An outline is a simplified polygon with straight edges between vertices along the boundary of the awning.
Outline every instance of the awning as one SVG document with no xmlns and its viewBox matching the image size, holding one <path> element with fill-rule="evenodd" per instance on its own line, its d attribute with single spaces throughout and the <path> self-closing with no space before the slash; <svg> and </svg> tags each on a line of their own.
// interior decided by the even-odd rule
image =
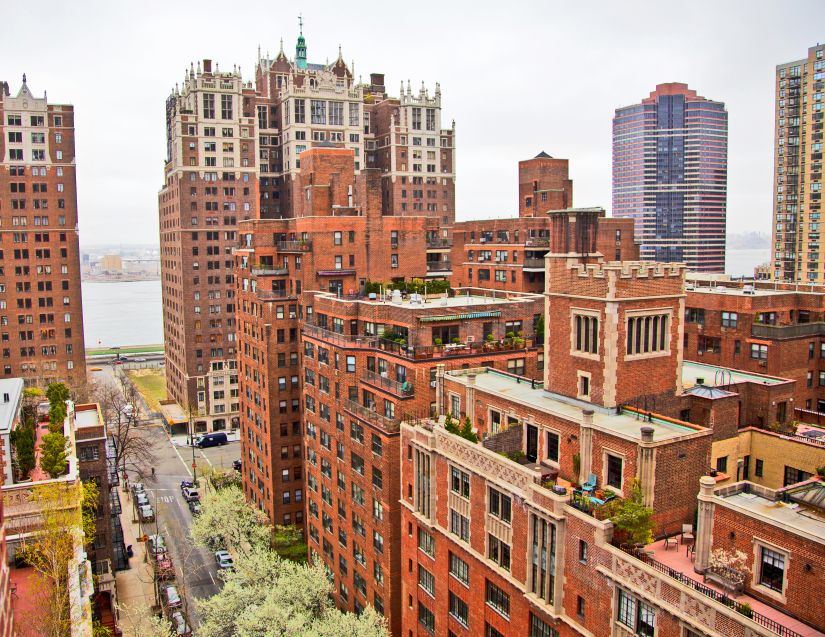
<svg viewBox="0 0 825 637">
<path fill-rule="evenodd" d="M 423 323 L 432 322 L 441 322 L 473 319 L 486 318 L 493 318 L 501 316 L 501 311 L 496 310 L 494 311 L 488 311 L 478 312 L 447 315 L 440 315 L 420 317 L 419 321 Z"/>
<path fill-rule="evenodd" d="M 760 340 L 756 339 L 747 339 L 746 343 L 755 344 L 769 346 L 773 344 L 771 341 Z"/>
</svg>

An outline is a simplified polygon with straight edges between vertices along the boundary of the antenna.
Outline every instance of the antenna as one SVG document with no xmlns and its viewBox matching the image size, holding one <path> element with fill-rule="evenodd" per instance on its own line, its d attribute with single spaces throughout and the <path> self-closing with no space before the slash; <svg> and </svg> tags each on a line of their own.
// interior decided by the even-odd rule
<svg viewBox="0 0 825 637">
<path fill-rule="evenodd" d="M 302 30 L 303 24 L 302 19 L 302 15 L 300 12 L 298 17 L 299 19 L 299 34 L 302 35 Z"/>
</svg>

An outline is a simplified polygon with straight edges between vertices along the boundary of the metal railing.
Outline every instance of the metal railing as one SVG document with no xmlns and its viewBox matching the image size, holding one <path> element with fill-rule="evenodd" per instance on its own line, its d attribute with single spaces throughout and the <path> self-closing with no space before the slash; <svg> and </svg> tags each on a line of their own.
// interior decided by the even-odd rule
<svg viewBox="0 0 825 637">
<path fill-rule="evenodd" d="M 282 300 L 298 298 L 293 294 L 284 291 L 260 290 L 260 289 L 255 292 L 258 298 L 262 300 Z"/>
<path fill-rule="evenodd" d="M 660 562 L 643 552 L 639 552 L 631 547 L 621 546 L 621 550 L 643 562 L 655 570 L 708 597 L 732 609 L 767 629 L 783 637 L 802 637 L 802 635 L 790 629 L 778 622 L 753 610 L 749 605 L 745 605 L 714 589 L 691 578 L 683 573 Z"/>
<path fill-rule="evenodd" d="M 542 258 L 526 258 L 523 262 L 523 268 L 536 268 L 545 269 L 545 260 Z"/>
<path fill-rule="evenodd" d="M 451 263 L 448 261 L 440 261 L 438 262 L 427 262 L 427 271 L 430 272 L 439 271 L 437 272 L 446 271 L 452 271 Z"/>
<path fill-rule="evenodd" d="M 357 416 L 365 420 L 376 423 L 388 429 L 394 429 L 398 427 L 398 419 L 387 417 L 369 408 L 349 399 L 344 398 L 343 401 L 345 409 Z"/>
<path fill-rule="evenodd" d="M 276 242 L 276 246 L 279 251 L 288 252 L 299 252 L 310 251 L 312 248 L 312 241 L 310 240 L 303 241 L 299 240 L 285 240 Z"/>
<path fill-rule="evenodd" d="M 825 335 L 825 322 L 815 322 L 781 326 L 758 324 L 752 324 L 751 333 L 753 337 L 773 339 L 786 339 Z"/>
<path fill-rule="evenodd" d="M 414 393 L 414 388 L 412 384 L 406 381 L 400 382 L 372 371 L 366 370 L 363 377 L 366 382 L 382 387 L 401 397 L 411 397 Z"/>
<path fill-rule="evenodd" d="M 452 239 L 446 238 L 427 238 L 426 244 L 428 248 L 434 248 L 432 249 L 443 248 L 447 248 L 452 247 Z"/>
<path fill-rule="evenodd" d="M 258 266 L 253 266 L 251 271 L 253 275 L 264 275 L 285 276 L 289 274 L 288 268 L 275 268 L 274 266 L 260 265 L 256 265 Z"/>
<path fill-rule="evenodd" d="M 550 243 L 549 237 L 536 237 L 532 238 L 525 239 L 524 246 L 527 247 L 549 247 Z"/>
</svg>

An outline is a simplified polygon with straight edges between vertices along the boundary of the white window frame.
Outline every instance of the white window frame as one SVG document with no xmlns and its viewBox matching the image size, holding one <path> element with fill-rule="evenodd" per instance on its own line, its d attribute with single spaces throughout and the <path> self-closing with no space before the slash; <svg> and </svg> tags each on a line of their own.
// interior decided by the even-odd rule
<svg viewBox="0 0 825 637">
<path fill-rule="evenodd" d="M 601 333 L 603 324 L 602 312 L 585 308 L 572 307 L 570 317 L 570 355 L 576 357 L 599 361 L 601 358 L 600 352 L 602 343 Z M 596 345 L 596 353 L 592 353 L 576 349 L 576 316 L 594 318 L 598 321 L 598 341 Z"/>
</svg>

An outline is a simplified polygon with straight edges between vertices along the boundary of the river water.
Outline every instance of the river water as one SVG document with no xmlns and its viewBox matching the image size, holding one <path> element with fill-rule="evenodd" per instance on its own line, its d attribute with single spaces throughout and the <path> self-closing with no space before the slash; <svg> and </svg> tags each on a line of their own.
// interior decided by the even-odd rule
<svg viewBox="0 0 825 637">
<path fill-rule="evenodd" d="M 163 342 L 161 283 L 157 281 L 115 282 L 86 281 L 82 286 L 85 340 L 87 348 L 134 345 L 159 344 Z M 768 259 L 768 249 L 727 250 L 727 270 L 729 274 L 740 276 L 752 276 L 754 267 Z"/>
<path fill-rule="evenodd" d="M 106 282 L 98 281 L 83 281 L 82 288 L 85 344 L 87 348 L 136 345 L 161 344 L 163 340 L 161 285 L 160 280 L 127 282 L 119 281 Z"/>
</svg>

